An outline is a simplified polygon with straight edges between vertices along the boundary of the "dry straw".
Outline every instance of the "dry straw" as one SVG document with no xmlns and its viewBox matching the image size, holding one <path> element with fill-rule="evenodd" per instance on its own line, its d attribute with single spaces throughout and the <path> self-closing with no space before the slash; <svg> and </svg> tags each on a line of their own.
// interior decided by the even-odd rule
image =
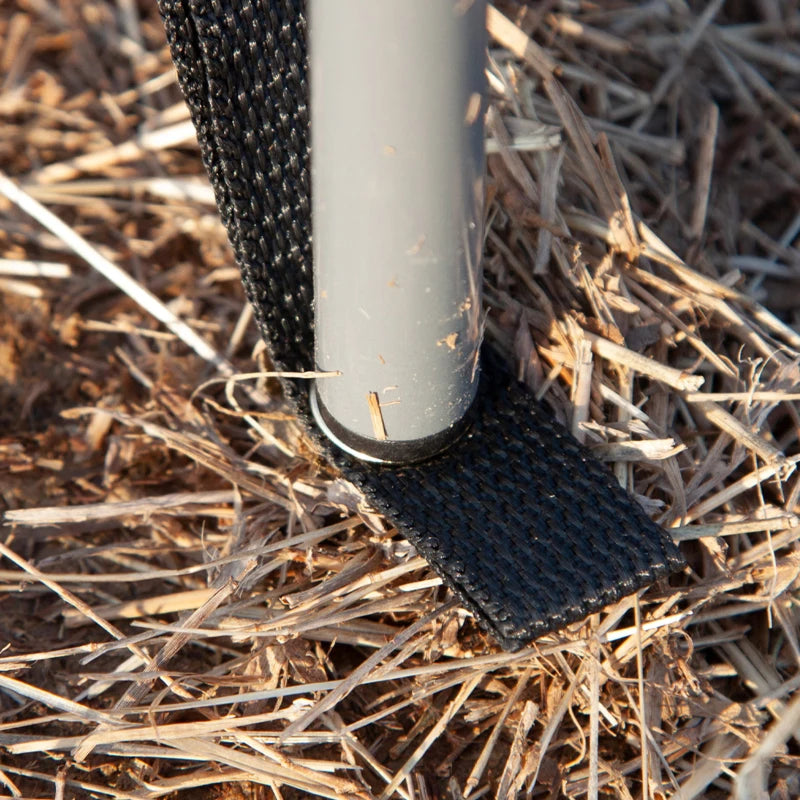
<svg viewBox="0 0 800 800">
<path fill-rule="evenodd" d="M 0 794 L 10 798 L 478 798 L 483 797 L 786 798 L 799 796 L 798 478 L 800 158 L 800 18 L 792 2 L 499 2 L 490 12 L 489 225 L 486 248 L 487 333 L 542 402 L 605 461 L 636 500 L 683 544 L 688 571 L 514 655 L 497 651 L 411 548 L 312 452 L 280 398 L 247 310 L 177 86 L 154 3 L 11 0 L 0 12 L 0 287 Z"/>
</svg>

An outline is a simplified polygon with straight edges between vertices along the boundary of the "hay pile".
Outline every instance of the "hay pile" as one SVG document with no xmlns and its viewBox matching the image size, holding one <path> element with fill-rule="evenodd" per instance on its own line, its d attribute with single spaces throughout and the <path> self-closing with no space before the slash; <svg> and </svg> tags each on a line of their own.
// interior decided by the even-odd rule
<svg viewBox="0 0 800 800">
<path fill-rule="evenodd" d="M 0 795 L 29 798 L 425 798 L 446 797 L 790 798 L 800 795 L 800 643 L 798 639 L 798 390 L 800 234 L 800 14 L 791 0 L 500 3 L 491 14 L 490 207 L 486 259 L 487 333 L 515 364 L 534 394 L 602 458 L 651 515 L 683 542 L 688 571 L 512 656 L 497 651 L 414 552 L 309 450 L 272 382 L 213 203 L 153 1 L 12 0 L 0 7 L 0 171 L 0 240 Z"/>
</svg>

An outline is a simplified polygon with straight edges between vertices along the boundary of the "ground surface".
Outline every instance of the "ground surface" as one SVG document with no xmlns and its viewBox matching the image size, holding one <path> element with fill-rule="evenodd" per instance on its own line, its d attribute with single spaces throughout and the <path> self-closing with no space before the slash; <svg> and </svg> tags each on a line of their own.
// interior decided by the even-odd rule
<svg viewBox="0 0 800 800">
<path fill-rule="evenodd" d="M 687 572 L 513 655 L 501 653 L 456 606 L 422 559 L 310 452 L 272 380 L 263 377 L 225 383 L 208 363 L 73 250 L 67 232 L 48 232 L 43 213 L 0 200 L 0 797 L 100 798 L 441 797 L 757 798 L 799 796 L 798 506 L 800 231 L 800 14 L 796 2 L 564 2 L 500 3 L 491 18 L 490 204 L 486 256 L 487 332 L 541 401 L 604 459 L 650 514 L 682 542 Z M 211 197 L 153 3 L 11 0 L 0 5 L 0 170 L 26 192 L 149 291 L 244 374 L 268 370 Z M 409 643 L 397 650 L 392 641 L 415 624 Z"/>
</svg>

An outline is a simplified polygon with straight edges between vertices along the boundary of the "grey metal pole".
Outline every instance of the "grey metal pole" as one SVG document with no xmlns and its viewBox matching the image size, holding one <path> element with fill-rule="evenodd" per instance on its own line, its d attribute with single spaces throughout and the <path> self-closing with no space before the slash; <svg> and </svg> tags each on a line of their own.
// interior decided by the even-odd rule
<svg viewBox="0 0 800 800">
<path fill-rule="evenodd" d="M 316 380 L 311 403 L 320 426 L 343 448 L 367 460 L 398 462 L 419 460 L 444 448 L 457 436 L 477 390 L 481 319 L 481 251 L 483 236 L 486 0 L 310 0 L 312 215 L 315 292 L 315 361 L 318 369 L 342 374 Z"/>
</svg>

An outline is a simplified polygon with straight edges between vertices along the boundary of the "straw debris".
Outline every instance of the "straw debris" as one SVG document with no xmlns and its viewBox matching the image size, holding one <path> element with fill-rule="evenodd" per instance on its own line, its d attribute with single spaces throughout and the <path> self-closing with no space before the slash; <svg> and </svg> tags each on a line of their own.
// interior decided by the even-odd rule
<svg viewBox="0 0 800 800">
<path fill-rule="evenodd" d="M 497 2 L 490 12 L 489 206 L 485 264 L 486 331 L 536 397 L 607 463 L 634 498 L 681 542 L 690 567 L 683 573 L 513 655 L 498 651 L 410 546 L 312 451 L 281 397 L 243 296 L 152 0 L 13 0 L 0 6 L 0 722 L 0 795 L 23 798 L 466 798 L 786 798 L 799 796 L 800 646 L 797 605 L 800 478 L 800 211 L 800 17 L 794 2 Z"/>
</svg>

